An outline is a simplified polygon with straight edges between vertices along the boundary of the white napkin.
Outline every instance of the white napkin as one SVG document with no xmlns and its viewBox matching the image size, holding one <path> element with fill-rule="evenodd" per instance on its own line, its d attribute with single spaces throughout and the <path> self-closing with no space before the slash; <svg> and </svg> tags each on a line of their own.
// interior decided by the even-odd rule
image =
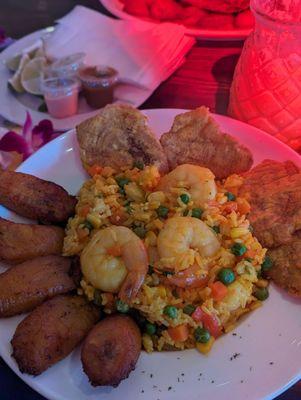
<svg viewBox="0 0 301 400">
<path fill-rule="evenodd" d="M 138 85 L 152 91 L 163 81 L 169 77 L 184 61 L 185 55 L 194 44 L 194 39 L 184 36 L 185 30 L 182 26 L 168 23 L 154 24 L 146 22 L 126 21 L 112 19 L 92 10 L 82 6 L 76 6 L 71 12 L 59 20 L 55 32 L 45 40 L 45 48 L 47 56 L 51 58 L 57 58 L 80 52 L 86 52 L 85 64 L 90 65 L 108 65 L 118 70 L 121 80 L 127 83 Z"/>
</svg>

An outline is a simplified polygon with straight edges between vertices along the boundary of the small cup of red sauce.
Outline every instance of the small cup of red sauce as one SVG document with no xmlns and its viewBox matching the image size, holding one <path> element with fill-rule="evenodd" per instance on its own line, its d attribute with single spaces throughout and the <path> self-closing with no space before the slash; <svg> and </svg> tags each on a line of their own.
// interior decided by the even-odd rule
<svg viewBox="0 0 301 400">
<path fill-rule="evenodd" d="M 48 110 L 49 114 L 56 118 L 65 118 L 73 115 L 77 113 L 78 103 L 79 81 L 75 78 L 70 77 L 62 78 L 56 77 L 58 78 L 51 78 L 44 80 L 42 84 L 42 88 L 45 100 Z"/>
<path fill-rule="evenodd" d="M 78 76 L 82 84 L 82 91 L 85 98 L 88 104 L 93 108 L 101 108 L 108 104 L 113 103 L 114 93 L 114 89 L 118 80 L 118 72 L 114 68 L 107 66 L 89 66 L 91 67 L 86 67 L 80 70 Z"/>
</svg>

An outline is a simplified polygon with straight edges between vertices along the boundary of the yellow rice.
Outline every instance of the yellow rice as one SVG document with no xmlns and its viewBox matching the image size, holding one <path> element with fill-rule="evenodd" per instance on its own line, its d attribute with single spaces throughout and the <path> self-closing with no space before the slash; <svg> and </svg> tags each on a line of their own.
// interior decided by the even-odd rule
<svg viewBox="0 0 301 400">
<path fill-rule="evenodd" d="M 181 349 L 197 347 L 203 347 L 195 341 L 194 330 L 203 323 L 194 321 L 192 316 L 184 313 L 183 307 L 188 304 L 201 308 L 203 312 L 214 315 L 224 333 L 234 328 L 239 317 L 256 308 L 262 303 L 253 296 L 254 288 L 267 286 L 267 281 L 258 277 L 266 251 L 252 234 L 247 216 L 236 210 L 225 212 L 224 207 L 229 203 L 226 193 L 230 190 L 235 193 L 244 180 L 239 175 L 232 175 L 223 182 L 217 182 L 218 191 L 215 200 L 207 203 L 203 208 L 202 221 L 212 228 L 218 226 L 220 231 L 215 232 L 221 244 L 221 248 L 210 260 L 213 267 L 209 270 L 208 283 L 205 288 L 175 288 L 162 282 L 157 270 L 150 269 L 138 294 L 130 306 L 150 322 L 160 327 L 160 333 L 153 335 L 143 334 L 143 346 L 148 351 L 176 348 Z M 158 234 L 164 225 L 164 219 L 157 216 L 157 210 L 162 204 L 169 209 L 168 217 L 179 215 L 192 216 L 193 200 L 184 205 L 179 196 L 184 193 L 189 194 L 184 182 L 167 195 L 155 190 L 160 178 L 157 168 L 152 166 L 139 170 L 138 168 L 126 169 L 118 173 L 109 168 L 104 168 L 100 174 L 94 176 L 83 184 L 79 194 L 75 217 L 69 220 L 64 243 L 64 255 L 68 256 L 79 255 L 92 236 L 100 229 L 115 224 L 121 224 L 130 228 L 137 232 L 142 229 L 144 244 L 149 253 L 156 247 Z M 209 284 L 215 281 L 221 268 L 232 268 L 237 278 L 228 288 L 227 296 L 221 302 L 213 300 Z M 177 326 L 185 323 L 189 331 L 189 338 L 183 342 L 173 341 L 168 332 L 168 328 Z M 107 313 L 115 312 L 114 302 L 118 295 L 101 293 L 102 305 Z M 237 257 L 231 251 L 231 246 L 235 243 L 243 243 L 252 257 Z M 82 278 L 79 294 L 85 293 L 89 300 L 93 301 L 95 294 L 95 288 Z M 165 306 L 176 306 L 178 315 L 173 319 L 165 315 L 164 310 Z M 121 178 L 127 178 L 130 182 L 121 189 L 117 182 Z M 194 253 L 195 261 L 201 266 L 204 260 L 200 260 L 200 255 Z M 168 264 L 168 260 L 160 259 L 160 267 L 164 267 L 164 263 Z M 186 257 L 182 262 L 191 264 L 191 260 Z M 230 203 L 238 203 L 239 197 Z M 150 264 L 154 263 L 150 256 Z"/>
</svg>

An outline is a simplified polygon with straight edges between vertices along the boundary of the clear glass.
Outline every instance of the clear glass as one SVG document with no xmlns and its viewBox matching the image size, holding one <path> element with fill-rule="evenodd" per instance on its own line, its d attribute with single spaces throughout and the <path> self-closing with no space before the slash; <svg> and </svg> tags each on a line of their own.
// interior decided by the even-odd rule
<svg viewBox="0 0 301 400">
<path fill-rule="evenodd" d="M 255 28 L 253 33 L 247 38 L 240 58 L 236 68 L 231 89 L 228 112 L 230 116 L 247 122 L 273 135 L 297 150 L 301 150 L 301 19 L 301 0 L 251 0 L 251 8 L 255 18 Z"/>
</svg>

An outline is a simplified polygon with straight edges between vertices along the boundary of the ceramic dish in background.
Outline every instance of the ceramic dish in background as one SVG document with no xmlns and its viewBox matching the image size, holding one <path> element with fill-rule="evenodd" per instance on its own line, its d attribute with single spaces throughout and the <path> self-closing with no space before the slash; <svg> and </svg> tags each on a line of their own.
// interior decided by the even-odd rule
<svg viewBox="0 0 301 400">
<path fill-rule="evenodd" d="M 185 399 L 196 400 L 203 398 L 207 400 L 271 400 L 301 378 L 301 315 L 300 311 L 301 301 L 292 298 L 271 284 L 269 298 L 262 307 L 251 313 L 242 320 L 235 331 L 221 337 L 208 356 L 203 356 L 196 350 L 191 350 L 154 353 L 149 355 L 142 351 L 135 370 L 116 388 L 92 388 L 82 370 L 79 348 L 68 357 L 37 377 L 21 374 L 15 361 L 11 356 L 11 347 L 10 342 L 17 325 L 24 316 L 19 316 L 0 320 L 0 354 L 13 371 L 34 389 L 51 400 L 118 400 L 122 398 L 128 400 L 181 400 Z M 81 185 L 88 177 L 82 168 L 74 129 L 46 145 L 22 164 L 17 171 L 28 173 L 57 183 L 63 186 L 71 193 L 77 193 Z M 231 134 L 252 151 L 255 165 L 267 157 L 278 161 L 291 160 L 301 167 L 300 156 L 281 142 L 253 127 L 223 116 L 215 116 L 223 131 Z M 169 129 L 175 116 L 184 110 L 162 109 L 143 111 L 149 118 L 150 126 L 158 137 Z M 16 216 L 0 207 L 0 216 L 17 220 Z"/>
<path fill-rule="evenodd" d="M 252 30 L 251 29 L 219 30 L 211 29 L 213 30 L 204 29 L 190 28 L 186 28 L 186 34 L 194 37 L 199 39 L 208 40 L 214 40 L 218 41 L 223 40 L 244 40 L 249 35 Z M 141 19 L 135 16 L 129 14 L 123 11 L 123 4 L 118 0 L 100 0 L 100 3 L 109 11 L 115 16 L 125 20 L 136 20 L 141 21 Z M 157 23 L 155 22 L 148 22 L 151 23 Z"/>
<path fill-rule="evenodd" d="M 51 117 L 48 113 L 37 111 L 42 101 L 40 97 L 27 93 L 20 94 L 15 92 L 8 88 L 8 81 L 12 74 L 5 65 L 5 61 L 13 57 L 24 49 L 34 44 L 40 38 L 46 34 L 50 34 L 55 29 L 52 27 L 46 29 L 40 30 L 26 36 L 15 42 L 0 54 L 0 115 L 9 121 L 23 126 L 26 116 L 26 112 L 29 111 L 35 125 L 41 120 L 46 118 L 52 121 L 55 130 L 66 130 L 71 129 L 84 120 L 97 114 L 100 110 L 92 110 L 83 98 L 79 98 L 79 109 L 77 114 L 69 117 L 60 119 Z M 119 102 L 126 103 L 138 108 L 152 93 L 152 90 L 143 88 L 138 86 L 127 85 L 122 83 L 118 85 L 115 91 L 115 96 Z M 133 102 L 128 102 L 129 97 Z"/>
</svg>

